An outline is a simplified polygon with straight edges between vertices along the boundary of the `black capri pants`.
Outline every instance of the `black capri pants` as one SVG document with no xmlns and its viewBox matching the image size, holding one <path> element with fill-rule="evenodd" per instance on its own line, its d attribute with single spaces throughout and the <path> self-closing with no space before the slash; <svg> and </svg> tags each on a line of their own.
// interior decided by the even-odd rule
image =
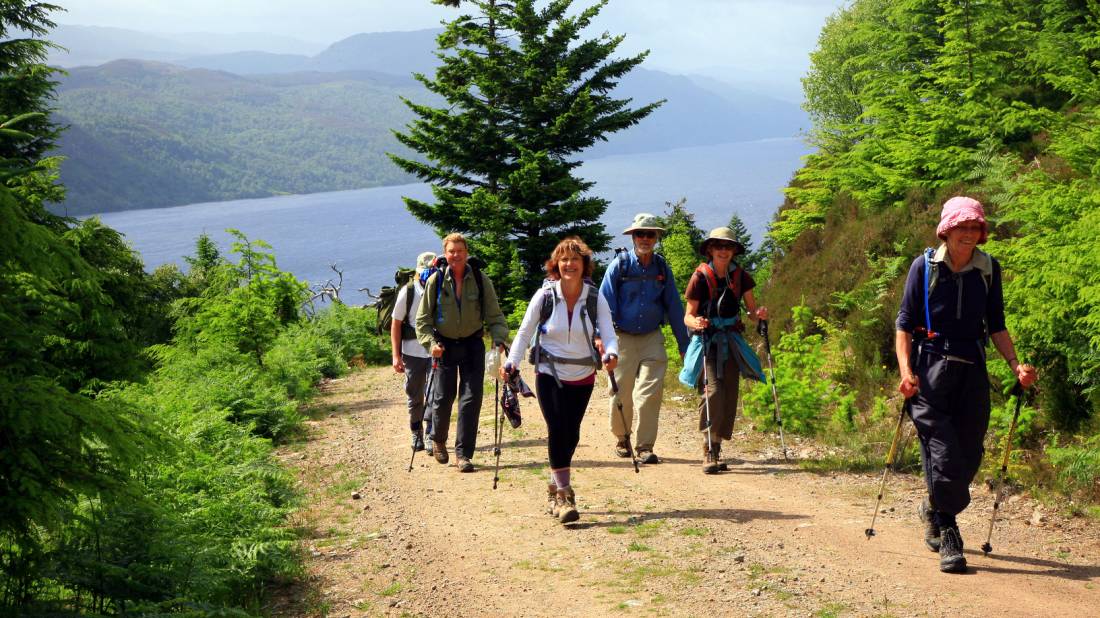
<svg viewBox="0 0 1100 618">
<path fill-rule="evenodd" d="M 539 373 L 536 378 L 536 392 L 540 407 L 548 428 L 548 446 L 550 467 L 555 470 L 570 467 L 572 459 L 579 441 L 581 424 L 595 384 L 579 385 L 562 384 L 559 388 L 553 376 Z"/>
</svg>

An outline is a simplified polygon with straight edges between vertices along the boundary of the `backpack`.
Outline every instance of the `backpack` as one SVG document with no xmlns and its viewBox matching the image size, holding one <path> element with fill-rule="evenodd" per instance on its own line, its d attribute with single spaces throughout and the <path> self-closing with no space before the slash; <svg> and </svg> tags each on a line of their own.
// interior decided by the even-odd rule
<svg viewBox="0 0 1100 618">
<path fill-rule="evenodd" d="M 701 276 L 707 285 L 708 295 L 705 314 L 710 315 L 712 309 L 716 309 L 717 303 L 710 302 L 717 298 L 717 290 L 718 286 L 717 275 L 709 263 L 704 262 L 699 264 L 696 269 L 694 274 Z M 740 300 L 741 296 L 741 288 L 740 290 L 743 269 L 733 261 L 734 270 L 727 272 L 727 286 Z"/>
<path fill-rule="evenodd" d="M 541 348 L 540 341 L 541 336 L 545 331 L 545 325 L 551 316 L 555 305 L 560 301 L 564 302 L 564 299 L 558 296 L 556 287 L 551 280 L 546 280 L 543 285 L 544 292 L 540 312 L 539 324 L 531 344 L 530 361 L 534 366 L 538 366 L 542 356 L 545 356 L 555 381 L 560 385 L 555 366 L 555 362 L 564 362 L 568 364 L 582 364 L 573 359 L 562 359 L 554 357 Z M 592 349 L 592 362 L 598 370 L 602 368 L 602 361 L 595 345 L 595 337 L 599 337 L 597 317 L 599 289 L 592 283 L 587 281 L 588 291 L 585 301 L 585 312 L 581 314 L 583 331 Z M 593 336 L 589 337 L 587 329 L 583 327 L 583 321 L 586 315 L 593 328 Z"/>
<path fill-rule="evenodd" d="M 635 281 L 656 280 L 661 288 L 663 287 L 669 278 L 669 269 L 665 259 L 660 253 L 654 253 L 655 264 L 658 266 L 658 274 L 633 275 L 629 276 L 625 274 L 629 265 L 629 258 L 631 249 L 625 248 L 617 248 L 615 252 L 618 263 L 617 276 L 615 281 L 617 294 L 622 284 L 627 281 Z"/>
<path fill-rule="evenodd" d="M 940 269 L 937 265 L 934 269 L 932 260 L 936 252 L 930 247 L 925 249 L 923 254 L 924 262 L 923 274 L 924 286 L 924 308 L 926 327 L 925 336 L 930 339 L 937 337 L 938 333 L 932 331 L 931 325 L 929 299 L 932 292 L 938 282 Z M 987 294 L 992 284 L 992 272 L 986 274 L 983 270 L 982 278 Z M 985 325 L 986 334 L 982 340 L 982 348 L 988 339 L 988 326 Z"/>
<path fill-rule="evenodd" d="M 445 257 L 439 256 L 433 267 L 433 271 L 437 274 L 433 288 L 432 297 L 434 304 L 433 310 L 439 319 L 439 299 L 442 292 L 443 282 L 450 269 Z M 471 270 L 478 289 L 479 308 L 481 319 L 484 320 L 485 308 L 485 300 L 483 276 L 481 270 L 486 264 L 478 258 L 471 256 L 467 260 L 466 268 Z"/>
<path fill-rule="evenodd" d="M 392 312 L 395 307 L 397 298 L 402 287 L 406 287 L 406 318 L 402 323 L 401 335 L 403 340 L 416 338 L 414 325 L 410 324 L 409 315 L 412 307 L 413 289 L 416 278 L 416 270 L 407 268 L 398 268 L 394 275 L 395 285 L 382 287 L 377 299 L 373 304 L 378 312 L 376 327 L 377 334 L 384 335 L 390 332 L 392 324 Z"/>
</svg>

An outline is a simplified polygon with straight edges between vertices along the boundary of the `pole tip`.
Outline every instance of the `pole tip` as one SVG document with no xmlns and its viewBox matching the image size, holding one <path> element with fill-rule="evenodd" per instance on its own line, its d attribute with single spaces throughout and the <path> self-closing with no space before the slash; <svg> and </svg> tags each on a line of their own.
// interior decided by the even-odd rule
<svg viewBox="0 0 1100 618">
<path fill-rule="evenodd" d="M 875 537 L 875 532 L 873 528 L 868 528 L 864 531 L 865 536 L 869 541 L 874 535 Z"/>
<path fill-rule="evenodd" d="M 982 550 L 984 555 L 987 555 L 992 552 L 992 547 L 990 543 L 989 542 L 985 542 L 981 547 Z"/>
</svg>

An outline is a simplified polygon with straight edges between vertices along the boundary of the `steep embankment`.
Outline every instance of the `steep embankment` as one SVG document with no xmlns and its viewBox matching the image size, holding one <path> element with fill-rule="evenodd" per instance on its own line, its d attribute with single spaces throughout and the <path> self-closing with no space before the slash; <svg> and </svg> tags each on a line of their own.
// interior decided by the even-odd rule
<svg viewBox="0 0 1100 618">
<path fill-rule="evenodd" d="M 739 433 L 730 451 L 731 471 L 712 478 L 701 475 L 690 401 L 667 401 L 658 449 L 666 461 L 634 475 L 628 462 L 611 456 L 606 423 L 607 396 L 597 391 L 589 408 L 575 462 L 574 480 L 582 516 L 578 524 L 565 529 L 544 513 L 545 428 L 534 400 L 523 400 L 524 426 L 505 432 L 499 489 L 492 490 L 491 437 L 493 412 L 490 386 L 483 409 L 475 474 L 462 475 L 419 454 L 411 474 L 401 377 L 377 367 L 328 384 L 313 411 L 307 439 L 284 449 L 281 457 L 296 470 L 307 496 L 298 524 L 306 533 L 307 579 L 301 585 L 280 591 L 272 613 L 283 616 L 450 615 L 723 615 L 1083 615 L 1100 606 L 1097 530 L 1081 521 L 1038 515 L 1031 500 L 1010 498 L 993 541 L 993 556 L 968 549 L 969 576 L 940 575 L 935 555 L 922 548 L 915 513 L 921 489 L 918 478 L 892 476 L 873 540 L 863 538 L 877 486 L 877 475 L 811 474 L 779 459 L 775 442 Z M 988 490 L 977 487 L 973 506 L 959 519 L 970 548 L 981 544 L 992 502 Z M 799 458 L 814 456 L 818 450 L 798 443 L 791 449 Z"/>
</svg>

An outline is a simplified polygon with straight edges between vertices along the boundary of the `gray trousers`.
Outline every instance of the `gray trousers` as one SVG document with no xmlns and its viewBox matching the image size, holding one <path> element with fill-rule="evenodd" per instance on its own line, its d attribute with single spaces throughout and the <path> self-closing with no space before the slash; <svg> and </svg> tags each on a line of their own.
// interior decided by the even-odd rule
<svg viewBox="0 0 1100 618">
<path fill-rule="evenodd" d="M 445 346 L 445 351 L 436 369 L 429 407 L 432 419 L 432 441 L 447 444 L 451 410 L 457 394 L 458 398 L 458 411 L 455 446 L 455 454 L 471 460 L 476 447 L 477 433 L 482 402 L 485 367 L 485 343 L 478 335 Z"/>
<path fill-rule="evenodd" d="M 984 362 L 969 363 L 954 361 L 929 351 L 920 353 L 915 372 L 919 380 L 920 390 L 911 400 L 910 413 L 920 440 L 922 461 L 931 504 L 935 510 L 953 515 L 962 512 L 970 502 L 969 485 L 979 470 L 984 451 L 984 440 L 990 417 L 990 384 Z"/>
<path fill-rule="evenodd" d="M 414 432 L 420 430 L 425 414 L 425 390 L 431 366 L 431 359 L 412 356 L 402 354 L 402 360 L 405 366 L 404 375 L 405 375 L 404 388 L 407 398 L 407 404 L 409 415 L 410 429 Z"/>
</svg>

